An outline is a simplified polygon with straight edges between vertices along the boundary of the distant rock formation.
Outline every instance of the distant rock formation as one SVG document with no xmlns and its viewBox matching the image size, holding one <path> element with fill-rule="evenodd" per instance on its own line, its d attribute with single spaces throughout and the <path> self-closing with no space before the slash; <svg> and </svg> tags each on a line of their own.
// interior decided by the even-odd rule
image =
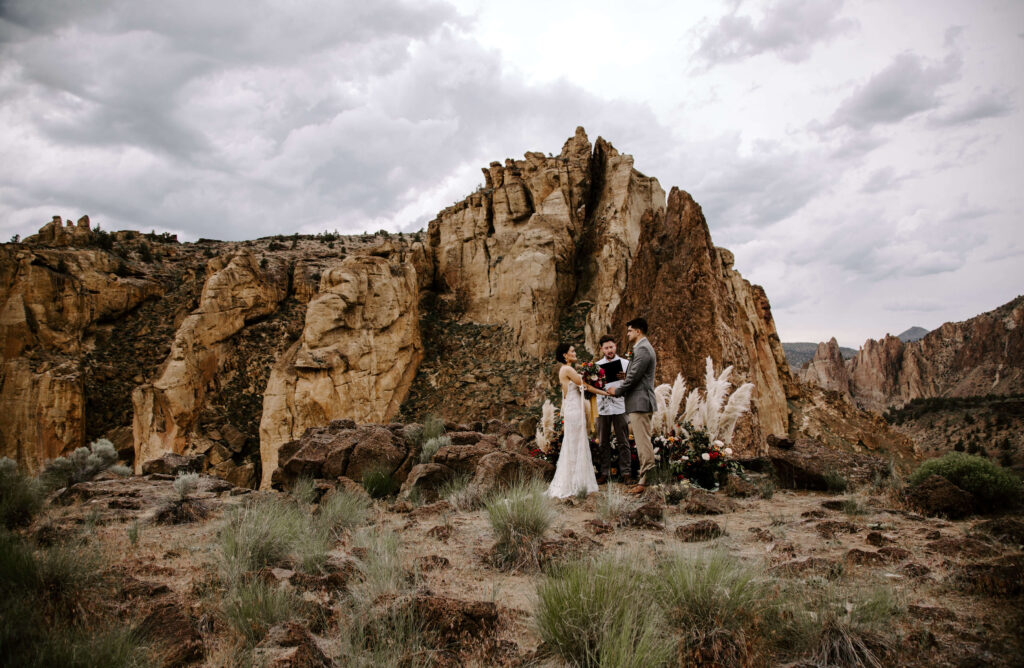
<svg viewBox="0 0 1024 668">
<path fill-rule="evenodd" d="M 914 326 L 897 335 L 898 338 L 905 343 L 911 342 L 919 340 L 929 333 L 929 330 L 918 326 Z"/>
<path fill-rule="evenodd" d="M 863 408 L 881 412 L 892 406 L 900 406 L 915 398 L 976 396 L 990 394 L 1012 394 L 1024 391 L 1024 295 L 994 310 L 962 322 L 944 324 L 917 341 L 905 342 L 898 337 L 889 335 L 879 341 L 868 339 L 854 358 L 839 365 L 835 340 L 820 345 L 814 359 L 801 373 L 801 379 L 838 392 Z"/>
<path fill-rule="evenodd" d="M 804 342 L 782 342 L 782 346 L 784 351 L 792 373 L 796 374 L 802 367 L 813 359 L 818 349 L 819 343 Z M 846 347 L 839 346 L 839 352 L 844 360 L 851 359 L 856 356 L 858 350 Z"/>
</svg>

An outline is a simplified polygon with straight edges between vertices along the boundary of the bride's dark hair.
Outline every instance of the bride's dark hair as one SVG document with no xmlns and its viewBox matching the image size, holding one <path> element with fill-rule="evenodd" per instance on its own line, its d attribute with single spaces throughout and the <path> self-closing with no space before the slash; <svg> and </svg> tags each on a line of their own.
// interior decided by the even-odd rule
<svg viewBox="0 0 1024 668">
<path fill-rule="evenodd" d="M 572 344 L 566 343 L 561 343 L 556 347 L 555 354 L 556 361 L 563 364 L 567 362 L 564 357 L 569 350 L 572 346 Z"/>
</svg>

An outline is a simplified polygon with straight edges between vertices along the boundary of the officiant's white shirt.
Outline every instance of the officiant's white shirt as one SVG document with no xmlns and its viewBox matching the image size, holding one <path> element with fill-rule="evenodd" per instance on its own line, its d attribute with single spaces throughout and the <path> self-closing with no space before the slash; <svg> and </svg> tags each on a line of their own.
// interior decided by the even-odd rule
<svg viewBox="0 0 1024 668">
<path fill-rule="evenodd" d="M 600 396 L 598 399 L 598 415 L 617 415 L 625 413 L 625 399 L 621 396 L 610 397 Z M 623 372 L 627 371 L 629 361 L 616 355 L 611 361 L 604 357 L 598 361 L 598 365 L 602 366 L 606 363 L 610 363 L 617 360 L 621 363 Z M 622 385 L 623 380 L 614 380 L 606 383 L 606 388 L 617 388 Z"/>
</svg>

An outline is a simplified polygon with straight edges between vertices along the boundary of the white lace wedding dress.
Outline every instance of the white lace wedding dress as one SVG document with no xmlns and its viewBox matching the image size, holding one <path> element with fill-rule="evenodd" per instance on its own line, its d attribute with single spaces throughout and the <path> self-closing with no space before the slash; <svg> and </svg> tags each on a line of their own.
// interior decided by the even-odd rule
<svg viewBox="0 0 1024 668">
<path fill-rule="evenodd" d="M 584 394 L 583 388 L 571 383 L 567 394 L 563 396 L 561 413 L 564 420 L 563 441 L 553 479 L 547 491 L 548 496 L 563 498 L 577 494 L 582 489 L 589 493 L 599 491 L 592 462 L 585 421 Z"/>
</svg>

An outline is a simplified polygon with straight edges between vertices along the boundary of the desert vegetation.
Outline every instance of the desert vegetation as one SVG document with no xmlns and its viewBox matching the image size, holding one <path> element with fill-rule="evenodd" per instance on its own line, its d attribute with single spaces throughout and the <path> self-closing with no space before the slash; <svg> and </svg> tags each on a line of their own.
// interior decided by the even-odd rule
<svg viewBox="0 0 1024 668">
<path fill-rule="evenodd" d="M 650 487 L 642 498 L 627 496 L 617 484 L 559 501 L 546 497 L 544 480 L 525 475 L 482 492 L 465 472 L 439 482 L 430 502 L 398 491 L 400 474 L 377 470 L 390 484 L 298 476 L 277 492 L 239 490 L 201 473 L 140 477 L 111 474 L 101 445 L 79 461 L 103 459 L 102 467 L 61 464 L 66 487 L 54 488 L 53 467 L 38 478 L 26 475 L 9 460 L 0 460 L 0 663 L 7 665 L 306 665 L 372 666 L 499 665 L 642 666 L 703 665 L 930 666 L 982 659 L 989 665 L 1010 666 L 1024 648 L 1018 638 L 1022 526 L 1019 516 L 1020 483 L 1013 473 L 984 458 L 957 453 L 927 462 L 905 476 L 892 464 L 865 481 L 847 473 L 828 492 L 793 491 L 767 469 L 709 491 L 673 477 Z M 922 507 L 912 493 L 937 477 L 974 498 L 972 516 L 953 520 Z M 426 443 L 448 436 L 441 421 L 404 431 L 418 445 L 409 456 L 422 463 Z"/>
</svg>

